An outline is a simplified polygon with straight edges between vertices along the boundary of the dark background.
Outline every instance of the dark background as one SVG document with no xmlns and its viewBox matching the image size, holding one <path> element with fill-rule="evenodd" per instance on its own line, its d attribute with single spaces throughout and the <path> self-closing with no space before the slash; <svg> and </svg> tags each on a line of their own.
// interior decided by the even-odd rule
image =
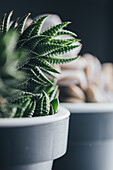
<svg viewBox="0 0 113 170">
<path fill-rule="evenodd" d="M 113 62 L 113 13 L 113 6 L 112 2 L 113 0 L 54 0 L 39 0 L 20 0 L 16 1 L 16 0 L 3 1 L 4 0 L 0 1 L 0 6 L 1 16 L 4 13 L 13 9 L 15 11 L 14 16 L 14 18 L 18 16 L 22 16 L 27 13 L 30 12 L 32 13 L 32 17 L 34 17 L 40 14 L 47 13 L 52 13 L 57 14 L 61 17 L 63 21 L 68 21 L 66 20 L 72 21 L 72 23 L 69 27 L 69 30 L 70 29 L 76 33 L 80 39 L 82 39 L 83 48 L 82 49 L 81 54 L 87 53 L 88 52 L 98 57 L 101 61 L 102 62 L 108 62 L 112 61 Z"/>
</svg>

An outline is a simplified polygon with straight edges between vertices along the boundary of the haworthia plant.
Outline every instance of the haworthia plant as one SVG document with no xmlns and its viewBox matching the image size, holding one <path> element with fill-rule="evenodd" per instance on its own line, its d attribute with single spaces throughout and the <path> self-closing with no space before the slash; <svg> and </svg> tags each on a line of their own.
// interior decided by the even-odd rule
<svg viewBox="0 0 113 170">
<path fill-rule="evenodd" d="M 46 15 L 36 19 L 24 30 L 25 24 L 30 14 L 25 15 L 19 22 L 18 17 L 11 25 L 11 17 L 13 12 L 12 11 L 8 14 L 5 14 L 2 20 L 0 29 L 0 33 L 2 36 L 9 35 L 12 31 L 16 31 L 18 38 L 14 44 L 7 44 L 5 49 L 12 45 L 12 51 L 24 51 L 24 56 L 20 54 L 20 57 L 16 57 L 16 62 L 16 72 L 22 72 L 24 78 L 19 79 L 19 83 L 12 86 L 10 85 L 14 91 L 16 90 L 19 92 L 13 98 L 9 97 L 10 102 L 13 109 L 13 114 L 11 114 L 11 117 L 30 117 L 50 115 L 57 113 L 58 103 L 58 89 L 54 81 L 55 77 L 54 73 L 60 74 L 58 70 L 56 70 L 52 64 L 62 64 L 67 63 L 76 59 L 78 57 L 72 58 L 67 58 L 62 55 L 78 47 L 80 45 L 74 45 L 73 43 L 80 40 L 75 39 L 76 35 L 73 32 L 62 29 L 67 26 L 71 22 L 66 22 L 53 26 L 52 26 L 41 32 L 41 28 L 44 22 L 48 15 Z M 59 38 L 60 35 L 69 35 L 73 36 L 73 38 L 67 39 Z M 5 62 L 6 55 L 2 57 L 2 62 Z M 15 82 L 15 76 L 13 76 L 13 82 Z M 7 56 L 8 60 L 10 60 L 10 56 Z M 48 78 L 48 74 L 52 78 L 50 79 Z M 4 51 L 1 49 L 0 54 Z M 15 49 L 13 47 L 15 44 Z M 0 75 L 2 79 L 2 77 L 4 76 Z M 2 43 L 0 38 L 1 45 Z M 14 37 L 14 35 L 11 36 Z"/>
</svg>

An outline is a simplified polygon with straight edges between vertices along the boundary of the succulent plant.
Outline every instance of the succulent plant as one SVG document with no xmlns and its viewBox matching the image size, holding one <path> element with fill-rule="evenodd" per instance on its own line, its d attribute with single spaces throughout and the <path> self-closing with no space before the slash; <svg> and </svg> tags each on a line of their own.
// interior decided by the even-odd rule
<svg viewBox="0 0 113 170">
<path fill-rule="evenodd" d="M 19 51 L 25 50 L 24 57 L 23 55 L 18 58 L 17 67 L 17 72 L 21 71 L 25 76 L 24 80 L 21 79 L 19 84 L 16 84 L 15 88 L 17 91 L 17 95 L 13 96 L 13 100 L 10 97 L 12 105 L 17 109 L 13 117 L 26 117 L 41 116 L 55 114 L 57 110 L 58 106 L 58 92 L 55 81 L 55 77 L 54 73 L 60 74 L 59 71 L 54 68 L 52 64 L 63 64 L 74 60 L 78 57 L 71 58 L 67 58 L 63 57 L 64 54 L 78 47 L 80 45 L 73 45 L 73 43 L 80 40 L 74 38 L 70 39 L 59 39 L 59 35 L 70 35 L 74 37 L 77 36 L 73 32 L 62 29 L 67 26 L 71 22 L 65 22 L 48 28 L 41 33 L 41 28 L 44 22 L 48 15 L 43 16 L 34 20 L 24 31 L 24 26 L 26 21 L 30 14 L 25 15 L 19 22 L 18 18 L 10 25 L 10 20 L 12 15 L 12 11 L 7 15 L 5 14 L 2 20 L 0 31 L 2 35 L 5 35 L 12 30 L 17 32 L 18 37 L 15 48 L 11 49 Z M 10 43 L 6 48 L 14 46 Z M 50 79 L 48 78 L 48 74 L 52 78 Z"/>
</svg>

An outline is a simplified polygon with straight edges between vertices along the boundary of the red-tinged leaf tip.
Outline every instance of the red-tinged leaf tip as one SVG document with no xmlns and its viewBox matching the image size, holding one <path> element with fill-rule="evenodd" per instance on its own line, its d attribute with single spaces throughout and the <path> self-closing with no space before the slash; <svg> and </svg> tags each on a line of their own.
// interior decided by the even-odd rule
<svg viewBox="0 0 113 170">
<path fill-rule="evenodd" d="M 78 39 L 79 43 L 81 40 L 82 39 Z"/>
</svg>

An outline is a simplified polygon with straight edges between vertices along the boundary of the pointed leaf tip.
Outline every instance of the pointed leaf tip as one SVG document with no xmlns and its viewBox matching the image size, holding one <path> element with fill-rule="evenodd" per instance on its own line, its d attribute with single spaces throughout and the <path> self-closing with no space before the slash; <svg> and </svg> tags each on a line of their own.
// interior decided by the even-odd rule
<svg viewBox="0 0 113 170">
<path fill-rule="evenodd" d="M 32 15 L 30 14 L 32 13 L 28 13 L 28 16 Z"/>
<path fill-rule="evenodd" d="M 13 14 L 13 10 L 11 10 L 10 12 L 11 16 Z"/>
<path fill-rule="evenodd" d="M 71 24 L 71 22 L 69 21 L 66 22 L 69 24 Z"/>
</svg>

